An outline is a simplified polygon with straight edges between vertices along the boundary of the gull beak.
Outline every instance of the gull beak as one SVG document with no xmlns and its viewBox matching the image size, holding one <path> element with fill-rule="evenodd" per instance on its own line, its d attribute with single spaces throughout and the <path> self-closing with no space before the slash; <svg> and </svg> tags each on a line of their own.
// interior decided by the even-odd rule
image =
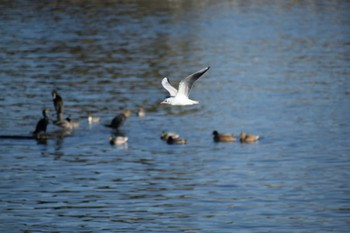
<svg viewBox="0 0 350 233">
<path fill-rule="evenodd" d="M 160 104 L 165 104 L 165 101 L 161 101 L 163 102 L 160 102 Z"/>
</svg>

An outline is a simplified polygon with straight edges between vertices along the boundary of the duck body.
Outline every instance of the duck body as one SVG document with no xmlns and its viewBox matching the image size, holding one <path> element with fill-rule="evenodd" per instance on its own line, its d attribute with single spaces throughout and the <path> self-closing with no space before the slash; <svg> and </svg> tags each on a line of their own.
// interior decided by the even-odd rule
<svg viewBox="0 0 350 233">
<path fill-rule="evenodd" d="M 178 145 L 183 144 L 187 144 L 187 140 L 183 138 L 179 137 L 173 138 L 175 137 L 169 136 L 167 140 L 167 144 L 172 145 L 176 145 L 176 144 Z"/>
<path fill-rule="evenodd" d="M 112 135 L 114 136 L 110 136 L 109 140 L 111 145 L 121 145 L 127 143 L 128 139 L 129 138 L 124 136 L 120 136 Z"/>
<path fill-rule="evenodd" d="M 240 137 L 240 142 L 243 143 L 251 143 L 255 142 L 259 140 L 260 136 L 250 134 L 244 133 L 246 132 L 241 132 Z"/>
<path fill-rule="evenodd" d="M 67 130 L 71 130 L 79 127 L 80 124 L 79 121 L 72 120 L 71 118 L 67 117 L 67 118 L 63 120 L 57 121 L 54 122 L 55 125 L 61 127 L 63 129 Z"/>
<path fill-rule="evenodd" d="M 67 117 L 66 119 L 70 124 L 72 129 L 78 128 L 80 124 L 79 121 L 75 120 L 70 119 L 72 118 Z"/>
<path fill-rule="evenodd" d="M 142 108 L 139 108 L 138 113 L 137 112 L 138 117 L 144 117 L 145 116 L 145 112 L 144 108 L 140 107 Z"/>
<path fill-rule="evenodd" d="M 162 141 L 163 140 L 166 140 L 164 141 L 168 140 L 169 137 L 175 138 L 179 138 L 179 135 L 177 134 L 176 133 L 163 131 L 160 137 Z"/>
<path fill-rule="evenodd" d="M 236 139 L 233 134 L 227 134 L 229 133 L 222 134 L 221 132 L 221 135 L 218 131 L 214 130 L 212 134 L 213 134 L 213 138 L 214 142 L 232 142 L 236 141 Z"/>
<path fill-rule="evenodd" d="M 92 115 L 90 112 L 88 115 L 88 123 L 91 124 L 95 124 L 99 123 L 100 119 L 100 117 L 92 116 Z"/>
<path fill-rule="evenodd" d="M 54 124 L 55 125 L 63 129 L 67 130 L 71 130 L 73 129 L 71 124 L 70 123 L 67 119 L 63 119 L 65 120 L 55 121 Z"/>
</svg>

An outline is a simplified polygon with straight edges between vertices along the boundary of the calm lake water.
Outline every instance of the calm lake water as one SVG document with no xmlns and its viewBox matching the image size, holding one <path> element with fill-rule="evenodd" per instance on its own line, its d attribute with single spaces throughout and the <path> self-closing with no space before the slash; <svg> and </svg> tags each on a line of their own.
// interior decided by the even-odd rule
<svg viewBox="0 0 350 233">
<path fill-rule="evenodd" d="M 65 101 L 65 114 L 80 121 L 80 126 L 72 135 L 61 140 L 49 140 L 45 145 L 32 140 L 0 139 L 0 232 L 350 232 L 350 16 L 350 3 L 346 1 L 212 1 L 208 0 L 118 1 L 73 0 L 69 1 L 18 1 L 0 2 L 0 123 L 1 135 L 29 135 L 41 117 L 41 110 L 47 106 L 54 113 L 50 90 L 56 88 Z M 176 85 L 185 76 L 206 66 L 212 67 L 196 84 L 191 93 L 191 98 L 201 101 L 199 105 L 178 107 L 159 105 L 168 93 L 161 87 L 161 79 L 166 76 Z M 134 111 L 121 130 L 130 138 L 126 146 L 111 146 L 108 141 L 110 130 L 102 125 L 127 108 Z M 238 135 L 242 130 L 263 136 L 259 142 L 252 144 L 231 143 L 227 144 L 214 144 L 211 134 L 213 130 Z M 168 145 L 159 138 L 162 130 L 174 131 L 189 140 L 187 145 Z M 101 118 L 101 123 L 89 127 L 86 116 L 89 111 Z M 136 111 L 140 106 L 146 108 L 146 117 L 136 117 Z M 49 125 L 48 131 L 58 130 L 54 125 Z"/>
</svg>

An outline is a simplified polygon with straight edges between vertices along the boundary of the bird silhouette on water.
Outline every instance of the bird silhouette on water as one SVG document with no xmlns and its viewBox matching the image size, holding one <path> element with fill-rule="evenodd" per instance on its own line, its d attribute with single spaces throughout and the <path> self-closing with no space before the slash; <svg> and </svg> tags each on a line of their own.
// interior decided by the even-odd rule
<svg viewBox="0 0 350 233">
<path fill-rule="evenodd" d="M 115 117 L 112 120 L 110 124 L 105 124 L 105 126 L 113 129 L 118 130 L 125 122 L 127 118 L 131 116 L 131 110 L 125 110 L 125 111 L 119 114 Z"/>
<path fill-rule="evenodd" d="M 167 139 L 167 144 L 172 145 L 174 145 L 187 144 L 187 140 L 185 138 L 177 137 L 169 136 Z"/>
<path fill-rule="evenodd" d="M 47 127 L 49 123 L 49 120 L 48 115 L 49 109 L 46 108 L 42 110 L 42 112 L 43 118 L 38 121 L 36 127 L 34 132 L 33 130 L 33 136 L 35 136 L 37 138 L 41 137 L 42 135 L 46 133 Z"/>
<path fill-rule="evenodd" d="M 240 135 L 240 142 L 243 143 L 252 143 L 258 141 L 260 138 L 260 136 L 250 134 L 244 133 L 246 132 L 241 132 Z"/>
<path fill-rule="evenodd" d="M 213 138 L 214 141 L 217 142 L 233 142 L 237 139 L 231 134 L 225 133 L 226 134 L 217 132 L 219 131 L 216 131 L 216 130 L 212 132 Z"/>
<path fill-rule="evenodd" d="M 64 118 L 63 114 L 64 110 L 64 103 L 62 97 L 58 94 L 56 90 L 52 90 L 52 98 L 54 106 L 57 116 L 57 121 L 62 121 Z"/>
</svg>

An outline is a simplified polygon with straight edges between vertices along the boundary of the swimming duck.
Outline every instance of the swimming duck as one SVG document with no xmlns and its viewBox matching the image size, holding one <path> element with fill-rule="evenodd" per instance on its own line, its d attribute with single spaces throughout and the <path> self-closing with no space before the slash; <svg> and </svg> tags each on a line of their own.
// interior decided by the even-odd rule
<svg viewBox="0 0 350 233">
<path fill-rule="evenodd" d="M 113 145 L 121 145 L 127 143 L 128 139 L 128 137 L 123 136 L 119 136 L 113 135 L 109 137 L 110 144 Z"/>
<path fill-rule="evenodd" d="M 112 120 L 110 124 L 105 124 L 106 127 L 112 128 L 116 130 L 121 126 L 123 125 L 127 118 L 131 116 L 131 110 L 125 110 L 125 111 L 119 114 L 115 117 Z"/>
<path fill-rule="evenodd" d="M 213 140 L 216 142 L 233 142 L 237 139 L 231 134 L 223 134 L 217 133 L 219 132 L 215 130 L 212 134 L 213 134 Z"/>
<path fill-rule="evenodd" d="M 178 144 L 186 144 L 187 142 L 187 140 L 183 138 L 177 137 L 175 138 L 171 136 L 169 136 L 167 140 L 167 144 L 171 145 Z"/>
<path fill-rule="evenodd" d="M 57 126 L 61 127 L 63 129 L 67 130 L 71 130 L 79 127 L 79 121 L 72 120 L 72 119 L 68 117 L 65 119 L 60 121 L 56 121 L 53 123 Z"/>
<path fill-rule="evenodd" d="M 138 109 L 138 111 L 137 115 L 140 117 L 144 117 L 145 116 L 145 112 L 144 107 L 143 109 L 142 107 Z"/>
<path fill-rule="evenodd" d="M 95 124 L 99 123 L 100 119 L 100 117 L 94 116 L 93 117 L 90 111 L 88 114 L 88 123 L 91 124 Z"/>
<path fill-rule="evenodd" d="M 80 124 L 79 121 L 75 120 L 73 120 L 69 117 L 67 117 L 66 120 L 71 124 L 71 128 L 73 129 L 78 128 Z"/>
<path fill-rule="evenodd" d="M 70 122 L 70 118 L 66 118 L 66 119 L 58 121 L 55 121 L 54 124 L 55 125 L 62 128 L 63 129 L 68 130 L 72 130 L 73 128 Z"/>
<path fill-rule="evenodd" d="M 179 136 L 178 134 L 171 132 L 169 132 L 163 131 L 160 138 L 163 140 L 168 140 L 169 137 L 178 138 Z"/>
<path fill-rule="evenodd" d="M 249 143 L 256 142 L 260 137 L 256 135 L 248 134 L 244 132 L 241 132 L 240 137 L 240 142 L 243 143 Z"/>
<path fill-rule="evenodd" d="M 49 109 L 46 108 L 42 110 L 42 112 L 43 118 L 38 121 L 36 127 L 35 131 L 33 131 L 33 136 L 34 134 L 37 138 L 40 134 L 45 133 L 46 133 L 47 127 L 48 123 L 49 125 L 49 120 L 48 115 Z"/>
<path fill-rule="evenodd" d="M 57 121 L 61 121 L 63 120 L 64 104 L 62 97 L 58 94 L 56 90 L 52 90 L 52 96 L 54 107 L 56 111 L 57 117 Z"/>
</svg>

